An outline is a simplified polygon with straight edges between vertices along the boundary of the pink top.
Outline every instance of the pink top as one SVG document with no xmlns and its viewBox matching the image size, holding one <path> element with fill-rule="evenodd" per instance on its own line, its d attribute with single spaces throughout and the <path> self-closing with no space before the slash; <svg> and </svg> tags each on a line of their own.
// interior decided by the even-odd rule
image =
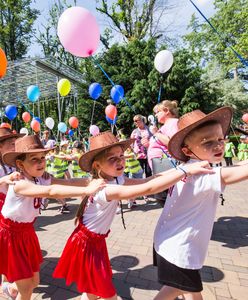
<svg viewBox="0 0 248 300">
<path fill-rule="evenodd" d="M 144 129 L 140 129 L 138 128 L 134 129 L 132 133 L 131 134 L 131 138 L 135 138 L 135 141 L 133 146 L 133 150 L 136 155 L 137 159 L 146 159 L 147 157 L 147 149 L 149 142 L 149 140 L 152 134 L 150 132 L 147 126 L 146 125 Z M 145 142 L 146 144 L 143 143 Z"/>
<path fill-rule="evenodd" d="M 167 148 L 164 144 L 153 137 L 150 140 L 150 142 L 148 150 L 148 161 L 151 168 L 152 168 L 152 158 L 159 158 L 163 156 L 163 152 L 162 149 L 165 150 L 167 150 Z M 178 130 L 177 124 L 178 120 L 177 118 L 169 118 L 165 123 L 158 131 L 158 133 L 160 133 L 171 138 Z"/>
</svg>

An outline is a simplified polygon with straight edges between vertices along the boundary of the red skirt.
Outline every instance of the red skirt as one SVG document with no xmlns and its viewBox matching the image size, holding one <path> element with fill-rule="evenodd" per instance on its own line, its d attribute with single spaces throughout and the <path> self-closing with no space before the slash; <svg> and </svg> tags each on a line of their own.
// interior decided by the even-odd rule
<svg viewBox="0 0 248 300">
<path fill-rule="evenodd" d="M 4 193 L 0 193 L 0 219 L 2 215 L 1 213 L 2 209 L 2 208 L 4 204 L 6 196 Z"/>
<path fill-rule="evenodd" d="M 105 238 L 107 237 L 108 233 L 104 235 L 94 233 L 88 230 L 83 224 L 79 224 L 72 234 L 69 238 L 63 251 L 62 255 L 54 272 L 52 277 L 59 278 L 65 278 L 67 286 L 75 282 L 77 286 L 78 291 L 82 293 L 90 293 L 105 298 L 109 298 L 115 295 L 116 291 L 112 282 L 112 271 L 108 255 Z"/>
<path fill-rule="evenodd" d="M 33 223 L 18 223 L 2 217 L 0 220 L 0 274 L 4 274 L 7 278 L 9 282 L 14 282 L 18 280 L 29 278 L 33 277 L 34 272 L 39 272 L 42 261 L 42 255 L 38 239 L 33 226 Z"/>
</svg>

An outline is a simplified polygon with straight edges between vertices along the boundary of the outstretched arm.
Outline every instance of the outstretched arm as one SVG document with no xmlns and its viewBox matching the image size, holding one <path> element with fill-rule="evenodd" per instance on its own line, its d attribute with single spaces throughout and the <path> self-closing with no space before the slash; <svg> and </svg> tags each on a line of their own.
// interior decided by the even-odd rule
<svg viewBox="0 0 248 300">
<path fill-rule="evenodd" d="M 202 161 L 192 164 L 190 164 L 182 168 L 174 169 L 158 174 L 154 175 L 152 180 L 146 183 L 137 185 L 128 186 L 124 186 L 108 185 L 105 190 L 107 200 L 117 200 L 134 198 L 140 196 L 152 194 L 160 192 L 168 188 L 173 185 L 180 180 L 185 177 L 185 171 L 187 175 L 202 174 L 214 173 L 214 171 L 209 167 L 209 163 L 206 161 Z"/>
<path fill-rule="evenodd" d="M 28 181 L 24 180 L 19 181 L 15 183 L 15 187 L 14 188 L 15 192 L 24 196 L 33 197 L 49 197 L 58 199 L 70 197 L 78 197 L 90 195 L 94 194 L 105 186 L 107 184 L 101 179 L 97 180 L 93 180 L 87 187 L 79 187 L 69 186 L 57 185 L 55 184 L 46 186 L 42 185 L 36 185 Z"/>
<path fill-rule="evenodd" d="M 78 187 L 86 186 L 90 183 L 91 179 L 86 177 L 84 178 L 79 178 L 63 179 L 58 179 L 54 177 L 51 177 L 51 182 L 52 184 L 56 184 L 70 186 L 80 186 Z"/>
<path fill-rule="evenodd" d="M 242 164 L 231 167 L 227 167 L 221 168 L 221 175 L 222 183 L 225 185 L 234 184 L 234 183 L 242 181 L 248 179 L 248 161 L 243 161 Z"/>
<path fill-rule="evenodd" d="M 18 172 L 14 172 L 8 175 L 6 175 L 0 178 L 0 185 L 14 185 L 16 180 L 20 180 L 21 176 L 22 175 Z"/>
<path fill-rule="evenodd" d="M 165 173 L 168 174 L 174 170 L 176 169 L 174 167 L 166 171 L 159 173 L 156 174 L 148 177 L 146 178 L 125 178 L 125 184 L 123 185 L 137 185 L 145 183 L 150 181 L 160 175 L 164 175 Z"/>
</svg>

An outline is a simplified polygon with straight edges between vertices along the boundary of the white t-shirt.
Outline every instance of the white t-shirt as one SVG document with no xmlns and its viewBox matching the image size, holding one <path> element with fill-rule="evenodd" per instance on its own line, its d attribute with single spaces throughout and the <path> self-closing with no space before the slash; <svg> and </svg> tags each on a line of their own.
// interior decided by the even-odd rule
<svg viewBox="0 0 248 300">
<path fill-rule="evenodd" d="M 2 178 L 2 177 L 7 175 L 15 171 L 16 171 L 16 169 L 12 167 L 10 167 L 6 165 L 4 165 L 6 169 L 6 173 L 7 172 L 6 174 L 2 166 L 0 164 L 0 178 Z M 1 185 L 0 186 L 0 193 L 6 194 L 8 189 L 8 186 L 4 184 L 3 184 Z"/>
<path fill-rule="evenodd" d="M 174 187 L 171 196 L 168 194 L 167 200 L 156 227 L 154 235 L 154 246 L 157 253 L 171 263 L 179 267 L 189 269 L 200 269 L 203 265 L 212 231 L 219 196 L 223 189 L 221 185 L 221 177 L 220 172 L 221 168 L 214 168 L 215 174 L 210 174 L 190 176 L 186 178 L 186 182 L 180 180 Z M 192 159 L 189 163 L 193 163 Z"/>
<path fill-rule="evenodd" d="M 39 215 L 39 210 L 42 199 L 43 198 L 26 197 L 19 194 L 15 193 L 14 189 L 14 185 L 9 185 L 9 188 L 6 197 L 5 202 L 2 209 L 2 214 L 4 217 L 16 222 L 22 223 L 26 223 L 33 222 L 35 218 Z M 42 185 L 49 185 L 51 184 L 51 180 L 50 178 L 46 180 L 44 178 L 40 177 L 36 177 L 37 183 L 35 184 Z"/>
<path fill-rule="evenodd" d="M 115 200 L 107 201 L 105 193 L 105 188 L 96 194 L 92 199 L 88 201 L 87 207 L 83 215 L 83 223 L 89 230 L 98 234 L 106 234 L 109 230 L 113 220 L 116 214 L 117 207 L 119 202 Z M 123 176 L 117 178 L 118 184 L 122 185 L 124 184 L 125 180 Z M 117 184 L 115 180 L 108 183 L 109 184 Z"/>
</svg>

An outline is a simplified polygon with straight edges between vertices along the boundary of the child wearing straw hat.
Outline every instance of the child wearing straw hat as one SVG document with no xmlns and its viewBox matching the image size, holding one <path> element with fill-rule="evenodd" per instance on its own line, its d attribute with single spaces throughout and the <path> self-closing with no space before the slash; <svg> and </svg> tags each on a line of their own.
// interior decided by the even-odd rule
<svg viewBox="0 0 248 300">
<path fill-rule="evenodd" d="M 99 134 L 90 138 L 90 150 L 81 156 L 79 160 L 79 164 L 83 171 L 92 173 L 93 178 L 103 178 L 109 183 L 105 188 L 94 195 L 85 198 L 80 205 L 76 218 L 76 223 L 78 225 L 68 240 L 61 257 L 55 270 L 53 276 L 57 278 L 65 278 L 67 284 L 76 283 L 78 291 L 84 294 L 81 299 L 88 300 L 101 298 L 112 300 L 118 299 L 112 281 L 112 273 L 105 240 L 109 233 L 111 224 L 115 216 L 119 200 L 124 199 L 130 199 L 160 191 L 172 185 L 185 176 L 185 174 L 208 173 L 212 172 L 207 162 L 199 162 L 188 166 L 185 168 L 175 169 L 143 179 L 124 178 L 125 160 L 124 151 L 132 144 L 134 140 L 130 139 L 119 141 L 111 132 L 107 131 Z"/>
<path fill-rule="evenodd" d="M 248 179 L 248 169 L 246 164 L 242 166 L 228 167 L 219 167 L 213 168 L 215 174 L 205 174 L 195 175 L 178 182 L 174 187 L 171 194 L 168 195 L 167 202 L 158 221 L 154 235 L 154 262 L 158 267 L 158 281 L 164 285 L 154 300 L 160 300 L 164 299 L 169 300 L 174 299 L 179 295 L 184 295 L 185 299 L 198 300 L 203 299 L 201 294 L 202 288 L 202 284 L 199 271 L 202 267 L 207 252 L 208 244 L 210 239 L 219 197 L 226 185 Z M 228 107 L 224 107 L 206 115 L 199 110 L 193 111 L 184 115 L 179 119 L 178 124 L 179 131 L 172 136 L 169 142 L 168 147 L 169 151 L 173 157 L 180 161 L 184 162 L 180 167 L 188 167 L 193 163 L 199 161 L 206 160 L 210 163 L 218 163 L 222 160 L 224 153 L 224 140 L 229 128 L 232 117 L 232 109 Z"/>
<path fill-rule="evenodd" d="M 31 299 L 33 289 L 39 284 L 39 271 L 42 258 L 40 246 L 34 229 L 33 224 L 40 211 L 40 206 L 43 198 L 48 197 L 54 198 L 73 197 L 78 197 L 93 194 L 104 186 L 103 180 L 96 181 L 86 187 L 78 186 L 68 186 L 50 183 L 62 183 L 61 180 L 50 178 L 45 179 L 44 174 L 46 165 L 45 154 L 51 149 L 45 149 L 38 136 L 35 135 L 31 136 L 27 136 L 17 139 L 15 143 L 15 151 L 5 152 L 3 155 L 3 162 L 8 165 L 19 169 L 24 178 L 9 186 L 5 201 L 2 210 L 2 217 L 0 221 L 0 273 L 5 275 L 9 282 L 15 282 L 19 294 L 17 299 L 23 299 L 27 300 Z M 74 183 L 75 185 L 84 184 L 83 179 Z M 73 181 L 67 181 L 67 184 L 73 184 Z"/>
</svg>

